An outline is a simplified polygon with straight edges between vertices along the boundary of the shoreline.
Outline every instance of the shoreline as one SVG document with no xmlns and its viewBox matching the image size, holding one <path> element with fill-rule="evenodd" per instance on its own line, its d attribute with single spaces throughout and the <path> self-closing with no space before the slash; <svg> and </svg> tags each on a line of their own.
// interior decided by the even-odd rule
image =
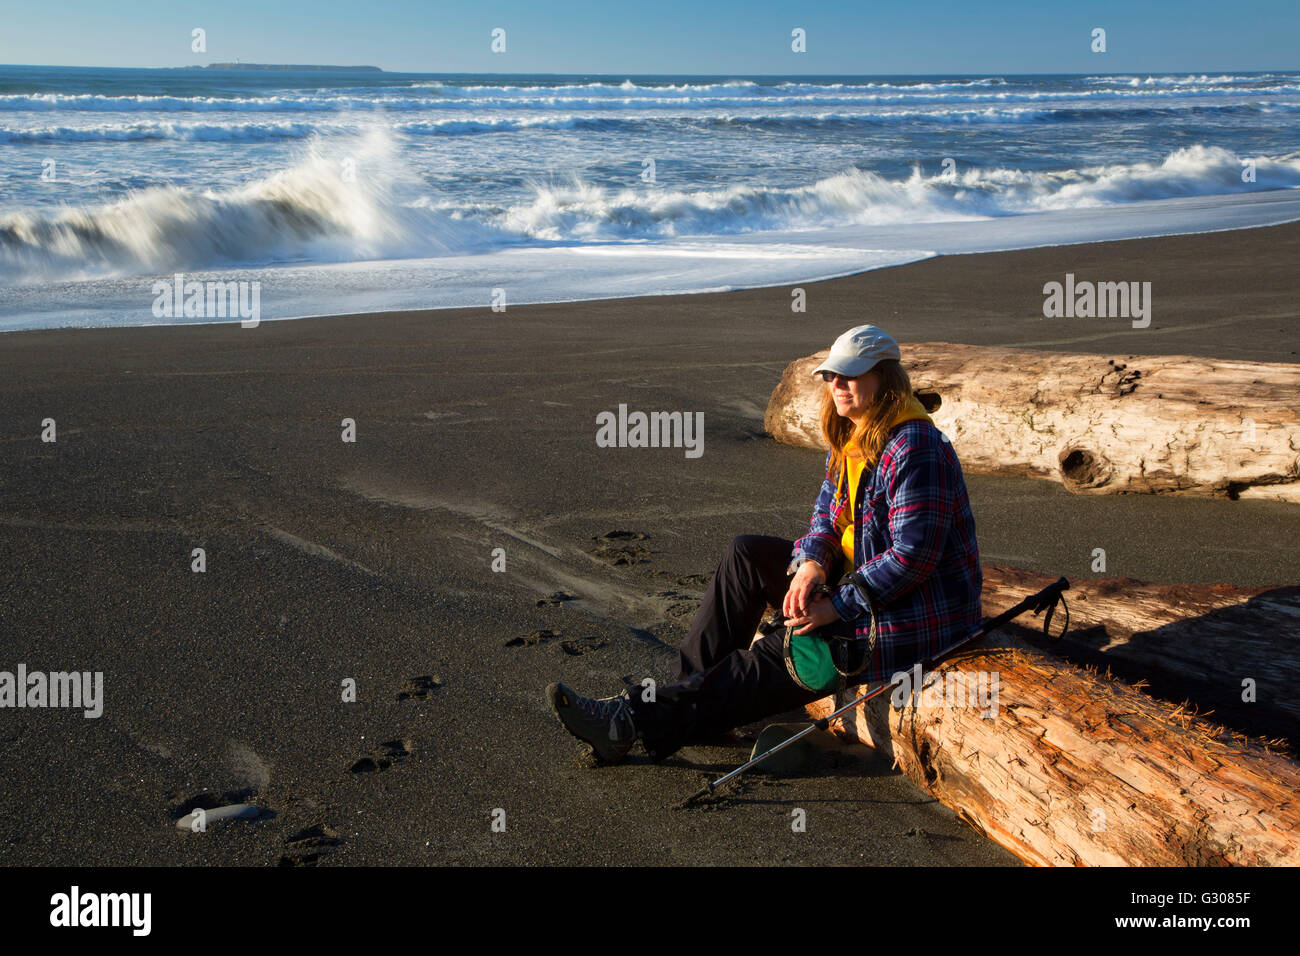
<svg viewBox="0 0 1300 956">
<path fill-rule="evenodd" d="M 1040 251 L 1124 242 L 1150 242 L 1164 239 L 1212 236 L 1219 234 L 1282 228 L 1300 223 L 1300 209 L 1295 218 L 1278 223 L 1240 223 L 1181 231 L 1170 221 L 1161 228 L 1174 230 L 1145 235 L 1114 238 L 1090 236 L 1070 242 L 1051 242 L 1023 245 L 1012 244 L 991 249 L 962 249 L 972 241 L 955 235 L 938 243 L 939 249 L 921 249 L 931 243 L 906 243 L 907 248 L 878 250 L 864 245 L 860 253 L 895 255 L 925 251 L 924 255 L 904 261 L 842 271 L 833 271 L 821 277 L 762 284 L 742 284 L 720 288 L 684 292 L 658 291 L 612 296 L 601 294 L 572 299 L 546 299 L 509 304 L 515 309 L 665 297 L 713 295 L 813 285 L 847 279 L 873 272 L 885 271 L 934 259 Z M 405 263 L 408 270 L 420 271 L 435 259 L 409 259 L 309 263 L 292 265 L 283 263 L 265 268 L 271 279 L 258 278 L 262 270 L 236 266 L 226 270 L 203 268 L 193 271 L 180 270 L 179 275 L 209 276 L 217 272 L 227 277 L 218 281 L 225 285 L 231 276 L 240 276 L 240 283 L 251 282 L 255 285 L 293 275 L 293 270 L 373 268 L 400 269 Z M 1173 197 L 1162 200 L 1147 200 L 1113 207 L 1109 211 L 1116 217 L 1131 216 L 1147 207 L 1168 209 L 1163 203 L 1180 203 L 1189 200 L 1218 200 L 1232 206 L 1247 207 L 1285 201 L 1297 193 L 1297 189 L 1280 187 L 1247 194 L 1229 194 L 1201 197 Z M 259 318 L 259 323 L 294 322 L 307 320 L 384 315 L 439 313 L 461 310 L 471 312 L 490 308 L 476 302 L 427 307 L 364 310 L 346 309 L 336 312 L 306 312 L 300 315 Z M 58 326 L 17 329 L 0 329 L 0 334 L 16 332 L 134 328 L 175 328 L 195 326 L 226 326 L 239 324 L 239 319 L 218 322 L 154 322 L 134 325 L 80 326 Z M 751 243 L 761 250 L 769 241 L 776 244 L 798 238 L 801 233 L 742 233 L 730 239 L 743 243 Z M 1021 220 L 1035 221 L 1035 217 L 1058 215 L 1060 210 L 1043 210 L 1002 219 L 991 216 L 990 223 Z M 68 301 L 65 308 L 72 312 L 88 312 L 85 302 Z M 171 273 L 166 276 L 138 276 L 133 278 L 151 281 L 152 286 L 179 273 Z M 1106 211 L 1106 207 L 1074 209 L 1075 214 L 1093 214 Z M 120 280 L 90 279 L 64 285 L 92 284 Z M 509 255 L 517 250 L 503 247 L 485 255 Z M 341 288 L 334 291 L 343 296 L 355 298 L 357 293 Z M 962 228 L 961 222 L 941 223 L 932 226 Z M 1081 221 L 1077 227 L 1098 231 L 1098 226 Z M 642 278 L 635 273 L 629 273 L 625 278 L 636 284 Z M 845 237 L 846 242 L 864 242 L 865 236 Z M 725 242 L 727 236 L 719 235 L 708 238 Z M 543 246 L 539 251 L 556 251 L 557 247 Z M 13 286 L 15 290 L 27 291 L 31 286 Z M 112 310 L 120 307 L 120 300 L 113 299 Z M 327 293 L 315 293 L 307 299 L 319 298 Z M 478 258 L 457 256 L 452 261 Z M 944 243 L 953 248 L 944 250 Z"/>
<path fill-rule="evenodd" d="M 1220 299 L 1241 287 L 1233 272 L 1255 273 L 1251 298 L 1275 300 L 1282 306 L 1292 284 L 1283 273 L 1287 263 L 1276 251 L 1278 245 L 1300 244 L 1300 222 L 1147 238 L 1075 243 L 993 252 L 946 254 L 799 284 L 829 295 L 837 308 L 852 299 L 855 293 L 878 283 L 894 305 L 918 269 L 934 271 L 917 281 L 971 285 L 978 272 L 999 270 L 998 259 L 1016 257 L 1013 268 L 1034 270 L 1045 281 L 1059 280 L 1069 268 L 1052 269 L 1053 259 L 1064 262 L 1072 250 L 1079 250 L 1073 269 L 1082 270 L 1120 263 L 1130 272 L 1135 260 L 1167 280 L 1179 272 L 1151 261 L 1164 244 L 1196 267 L 1192 281 L 1199 290 L 1179 292 L 1180 305 L 1201 301 L 1189 312 L 1215 314 L 1214 302 L 1205 305 L 1204 298 Z M 1003 323 L 1005 332 L 1013 327 L 1024 335 L 970 334 L 957 321 L 943 321 L 935 303 L 923 302 L 908 327 L 894 333 L 901 343 L 926 340 L 1032 348 L 1089 342 L 1094 346 L 1079 351 L 1136 354 L 1182 354 L 1229 358 L 1217 352 L 1212 338 L 1198 334 L 1208 326 L 1154 324 L 1150 329 L 1101 331 L 1062 338 L 1028 334 L 1027 326 L 1041 323 L 1041 283 L 1027 282 L 1019 297 L 1020 314 Z M 731 297 L 735 306 L 760 304 L 766 314 L 781 313 L 781 296 L 774 311 L 773 294 L 792 288 L 792 284 L 667 295 L 657 294 L 510 305 L 508 313 L 529 312 L 616 310 L 640 303 L 685 306 L 697 302 L 706 310 L 722 304 L 717 297 Z M 426 318 L 503 318 L 484 305 L 357 312 L 260 320 L 258 327 L 241 332 L 300 327 L 313 331 L 348 322 L 365 323 L 374 320 L 412 325 Z M 22 329 L 0 333 L 0 341 L 39 343 L 46 336 L 74 336 L 128 339 L 165 330 L 176 335 L 226 335 L 239 321 L 131 326 Z M 1282 346 L 1291 334 L 1297 350 L 1268 346 L 1243 352 L 1251 361 L 1288 361 L 1300 352 L 1300 333 L 1279 321 L 1268 329 Z M 1201 265 L 1235 248 L 1234 266 L 1217 268 L 1218 288 Z M 1243 351 L 1223 338 L 1223 353 Z M 1292 318 L 1296 311 L 1279 308 L 1277 318 Z M 1235 243 L 1217 243 L 1217 237 L 1242 237 Z M 957 296 L 936 295 L 937 299 L 952 305 Z M 804 355 L 821 348 L 813 338 Z M 1071 319 L 1056 322 L 1108 321 Z M 925 328 L 909 334 L 917 323 Z M 1265 317 L 1249 316 L 1252 324 Z"/>
</svg>

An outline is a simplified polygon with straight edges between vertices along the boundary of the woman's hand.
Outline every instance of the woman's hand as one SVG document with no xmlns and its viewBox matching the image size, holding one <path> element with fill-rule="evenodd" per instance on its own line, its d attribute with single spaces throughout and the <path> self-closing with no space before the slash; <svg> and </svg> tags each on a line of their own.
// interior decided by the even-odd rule
<svg viewBox="0 0 1300 956">
<path fill-rule="evenodd" d="M 782 613 L 787 618 L 799 617 L 805 615 L 812 602 L 812 591 L 826 580 L 825 570 L 815 561 L 806 561 L 797 570 L 789 586 L 783 602 Z"/>
<path fill-rule="evenodd" d="M 805 634 L 841 619 L 830 599 L 823 594 L 818 594 L 812 602 L 806 614 L 786 619 L 786 625 L 801 628 L 794 632 L 799 635 Z"/>
</svg>

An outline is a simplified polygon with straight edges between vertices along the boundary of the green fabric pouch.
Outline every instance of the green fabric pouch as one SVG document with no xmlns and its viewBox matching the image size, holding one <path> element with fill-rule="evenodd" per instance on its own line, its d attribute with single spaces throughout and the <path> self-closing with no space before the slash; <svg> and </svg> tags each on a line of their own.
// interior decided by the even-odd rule
<svg viewBox="0 0 1300 956">
<path fill-rule="evenodd" d="M 846 575 L 839 584 L 852 583 L 871 612 L 871 629 L 865 640 L 842 635 L 834 630 L 794 633 L 798 628 L 786 627 L 780 655 L 785 659 L 785 668 L 794 682 L 807 691 L 818 693 L 834 693 L 845 688 L 849 680 L 867 669 L 876 648 L 876 601 L 858 575 Z M 828 594 L 832 591 L 824 583 L 815 588 L 816 593 Z"/>
<path fill-rule="evenodd" d="M 853 575 L 841 582 L 852 581 L 870 609 L 871 622 L 868 637 L 864 640 L 839 634 L 832 630 L 795 634 L 796 628 L 786 626 L 783 641 L 783 657 L 786 668 L 792 679 L 801 687 L 811 692 L 829 694 L 844 689 L 848 683 L 847 678 L 856 677 L 870 664 L 877 641 L 877 605 L 863 582 L 852 580 L 861 576 Z M 827 595 L 832 592 L 825 584 L 818 586 L 814 591 Z"/>
<path fill-rule="evenodd" d="M 808 691 L 830 693 L 843 688 L 845 682 L 842 675 L 836 668 L 828 641 L 815 632 L 800 635 L 795 633 L 795 628 L 787 626 L 783 642 L 783 657 L 788 673 L 797 684 Z"/>
</svg>

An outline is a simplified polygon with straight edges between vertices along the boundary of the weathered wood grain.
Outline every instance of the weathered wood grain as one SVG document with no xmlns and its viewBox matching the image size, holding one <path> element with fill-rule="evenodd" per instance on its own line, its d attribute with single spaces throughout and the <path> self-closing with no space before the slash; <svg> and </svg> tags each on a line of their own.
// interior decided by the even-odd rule
<svg viewBox="0 0 1300 956">
<path fill-rule="evenodd" d="M 1300 503 L 1300 364 L 1226 361 L 1185 356 L 1106 356 L 934 342 L 905 345 L 902 360 L 935 422 L 953 442 L 966 472 L 1052 478 L 1080 494 L 1147 493 L 1266 498 Z M 764 428 L 781 442 L 824 449 L 818 424 L 819 397 L 826 386 L 809 374 L 827 355 L 826 351 L 791 362 L 770 398 Z"/>
</svg>

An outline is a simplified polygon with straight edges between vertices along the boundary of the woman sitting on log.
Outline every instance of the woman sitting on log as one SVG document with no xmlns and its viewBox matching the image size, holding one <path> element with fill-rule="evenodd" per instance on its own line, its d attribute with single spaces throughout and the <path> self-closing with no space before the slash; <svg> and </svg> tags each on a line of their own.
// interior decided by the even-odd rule
<svg viewBox="0 0 1300 956">
<path fill-rule="evenodd" d="M 731 541 L 681 648 L 678 680 L 669 686 L 637 688 L 604 699 L 585 698 L 558 682 L 547 687 L 546 697 L 565 728 L 608 763 L 622 759 L 639 738 L 652 760 L 661 760 L 686 744 L 811 703 L 849 684 L 878 682 L 954 645 L 982 624 L 980 597 L 982 582 L 975 528 L 960 464 L 947 438 L 937 429 L 914 394 L 895 339 L 872 325 L 854 327 L 836 340 L 826 360 L 813 372 L 827 383 L 819 420 L 830 451 L 808 533 L 796 542 L 772 536 L 742 535 Z M 767 604 L 783 609 L 786 627 L 751 642 Z"/>
</svg>

